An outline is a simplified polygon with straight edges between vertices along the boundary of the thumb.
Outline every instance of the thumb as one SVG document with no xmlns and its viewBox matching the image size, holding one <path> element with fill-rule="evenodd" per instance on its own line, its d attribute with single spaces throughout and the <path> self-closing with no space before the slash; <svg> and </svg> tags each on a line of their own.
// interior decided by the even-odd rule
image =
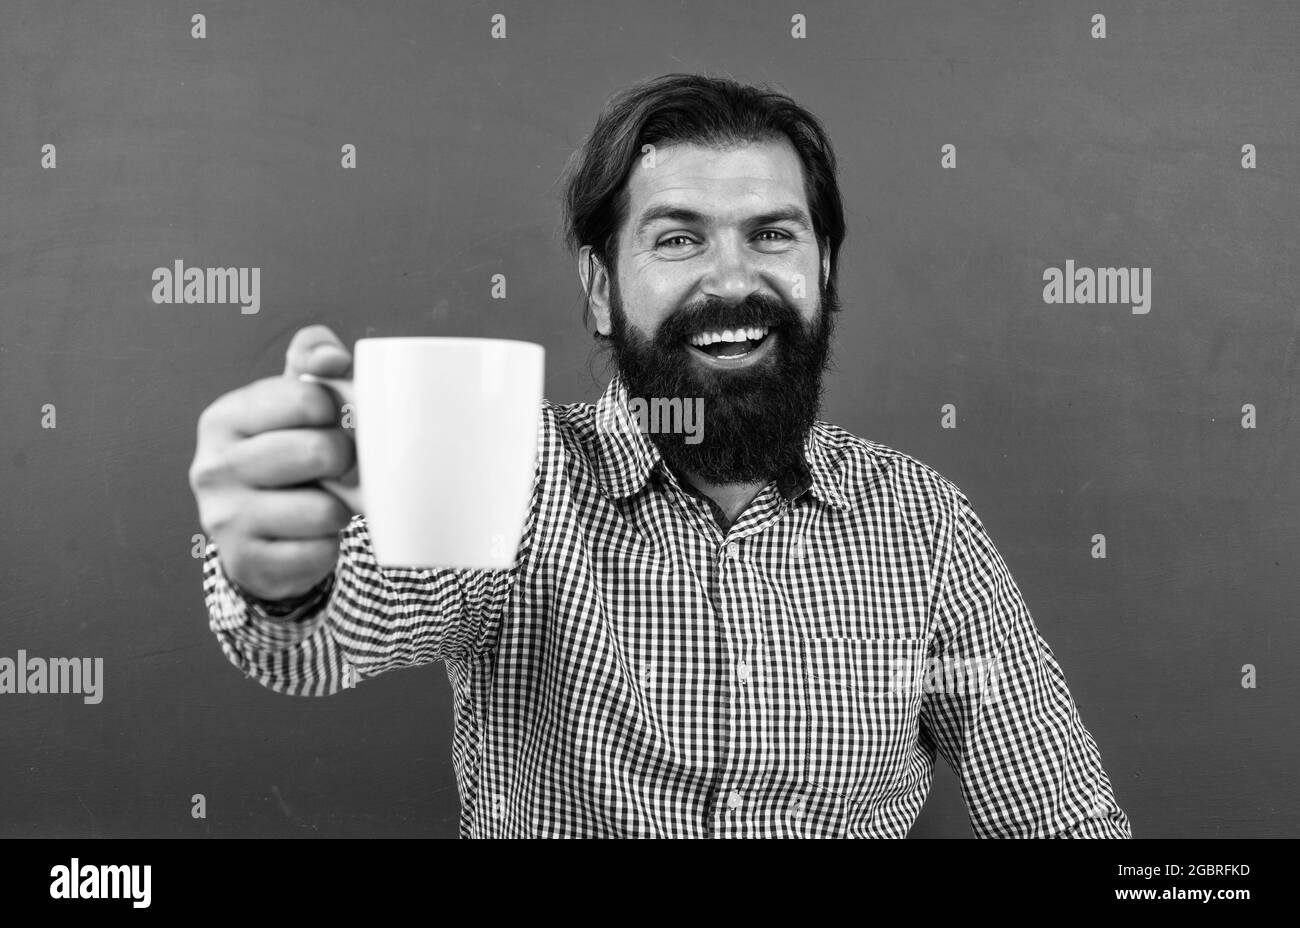
<svg viewBox="0 0 1300 928">
<path fill-rule="evenodd" d="M 336 377 L 346 375 L 351 366 L 352 358 L 350 353 L 335 333 L 324 325 L 312 325 L 299 330 L 293 337 L 286 352 L 285 376 L 295 377 L 306 372 L 319 376 Z"/>
</svg>

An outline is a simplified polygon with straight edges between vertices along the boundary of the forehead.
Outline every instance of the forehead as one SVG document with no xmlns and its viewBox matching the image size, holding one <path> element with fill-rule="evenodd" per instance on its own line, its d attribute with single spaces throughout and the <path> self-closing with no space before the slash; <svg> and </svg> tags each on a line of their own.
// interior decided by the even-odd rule
<svg viewBox="0 0 1300 928">
<path fill-rule="evenodd" d="M 654 167 L 647 167 L 644 158 L 639 158 L 628 178 L 629 212 L 629 229 L 635 230 L 641 214 L 648 208 L 667 204 L 685 206 L 711 216 L 720 223 L 738 221 L 748 214 L 776 203 L 797 205 L 807 209 L 802 164 L 789 139 L 783 138 L 747 143 L 739 147 L 725 150 L 692 143 L 679 143 L 656 148 Z"/>
</svg>

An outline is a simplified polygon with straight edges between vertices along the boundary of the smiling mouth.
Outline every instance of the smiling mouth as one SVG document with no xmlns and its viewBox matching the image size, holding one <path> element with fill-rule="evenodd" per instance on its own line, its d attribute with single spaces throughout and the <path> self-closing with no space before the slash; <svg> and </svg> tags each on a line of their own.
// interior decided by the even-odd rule
<svg viewBox="0 0 1300 928">
<path fill-rule="evenodd" d="M 742 328 L 708 330 L 695 334 L 687 339 L 688 344 L 702 353 L 716 359 L 725 360 L 740 360 L 756 350 L 768 340 L 771 331 L 768 326 L 755 326 Z"/>
</svg>

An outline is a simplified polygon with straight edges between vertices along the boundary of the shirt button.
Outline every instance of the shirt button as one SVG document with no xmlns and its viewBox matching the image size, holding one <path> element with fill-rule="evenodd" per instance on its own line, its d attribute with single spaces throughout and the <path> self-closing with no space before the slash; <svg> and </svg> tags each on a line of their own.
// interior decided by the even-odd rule
<svg viewBox="0 0 1300 928">
<path fill-rule="evenodd" d="M 792 807 L 791 812 L 792 817 L 797 818 L 801 818 L 804 816 L 806 809 L 806 799 L 802 796 L 796 797 L 796 799 Z"/>
<path fill-rule="evenodd" d="M 649 666 L 643 667 L 642 676 L 642 680 L 643 686 L 650 686 L 653 681 L 653 669 Z"/>
<path fill-rule="evenodd" d="M 738 665 L 738 678 L 741 683 L 747 683 L 750 679 L 750 670 L 749 665 L 743 661 Z"/>
<path fill-rule="evenodd" d="M 492 814 L 496 817 L 500 817 L 504 810 L 504 798 L 499 796 L 493 796 L 491 804 Z"/>
<path fill-rule="evenodd" d="M 742 805 L 742 799 L 740 793 L 736 790 L 732 790 L 729 795 L 727 801 L 727 805 L 730 810 L 736 810 Z"/>
<path fill-rule="evenodd" d="M 798 535 L 793 538 L 791 546 L 792 550 L 791 552 L 794 559 L 801 560 L 804 554 L 803 545 L 803 537 Z"/>
<path fill-rule="evenodd" d="M 739 556 L 739 547 L 738 543 L 733 541 L 727 545 L 727 553 L 730 558 L 735 559 Z"/>
</svg>

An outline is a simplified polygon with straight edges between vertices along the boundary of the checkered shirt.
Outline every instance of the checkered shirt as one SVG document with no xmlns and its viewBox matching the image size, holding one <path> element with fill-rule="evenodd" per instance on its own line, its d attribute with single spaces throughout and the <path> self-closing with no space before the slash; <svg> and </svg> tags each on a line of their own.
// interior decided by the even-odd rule
<svg viewBox="0 0 1300 928">
<path fill-rule="evenodd" d="M 514 566 L 506 571 L 379 568 L 360 516 L 341 533 L 340 557 L 316 602 L 278 620 L 251 602 L 226 578 L 214 544 L 204 562 L 204 592 L 212 629 L 228 659 L 264 686 L 285 694 L 323 696 L 385 671 L 443 661 L 454 698 L 453 766 L 461 794 L 461 837 L 905 837 L 926 800 L 938 754 L 955 770 L 977 837 L 1130 837 L 1130 829 L 1051 649 L 1039 635 L 1017 586 L 965 495 L 936 471 L 904 454 L 819 420 L 805 442 L 806 480 L 769 483 L 724 533 L 701 498 L 684 488 L 630 415 L 626 385 L 616 375 L 597 404 L 542 405 L 532 502 Z"/>
</svg>

